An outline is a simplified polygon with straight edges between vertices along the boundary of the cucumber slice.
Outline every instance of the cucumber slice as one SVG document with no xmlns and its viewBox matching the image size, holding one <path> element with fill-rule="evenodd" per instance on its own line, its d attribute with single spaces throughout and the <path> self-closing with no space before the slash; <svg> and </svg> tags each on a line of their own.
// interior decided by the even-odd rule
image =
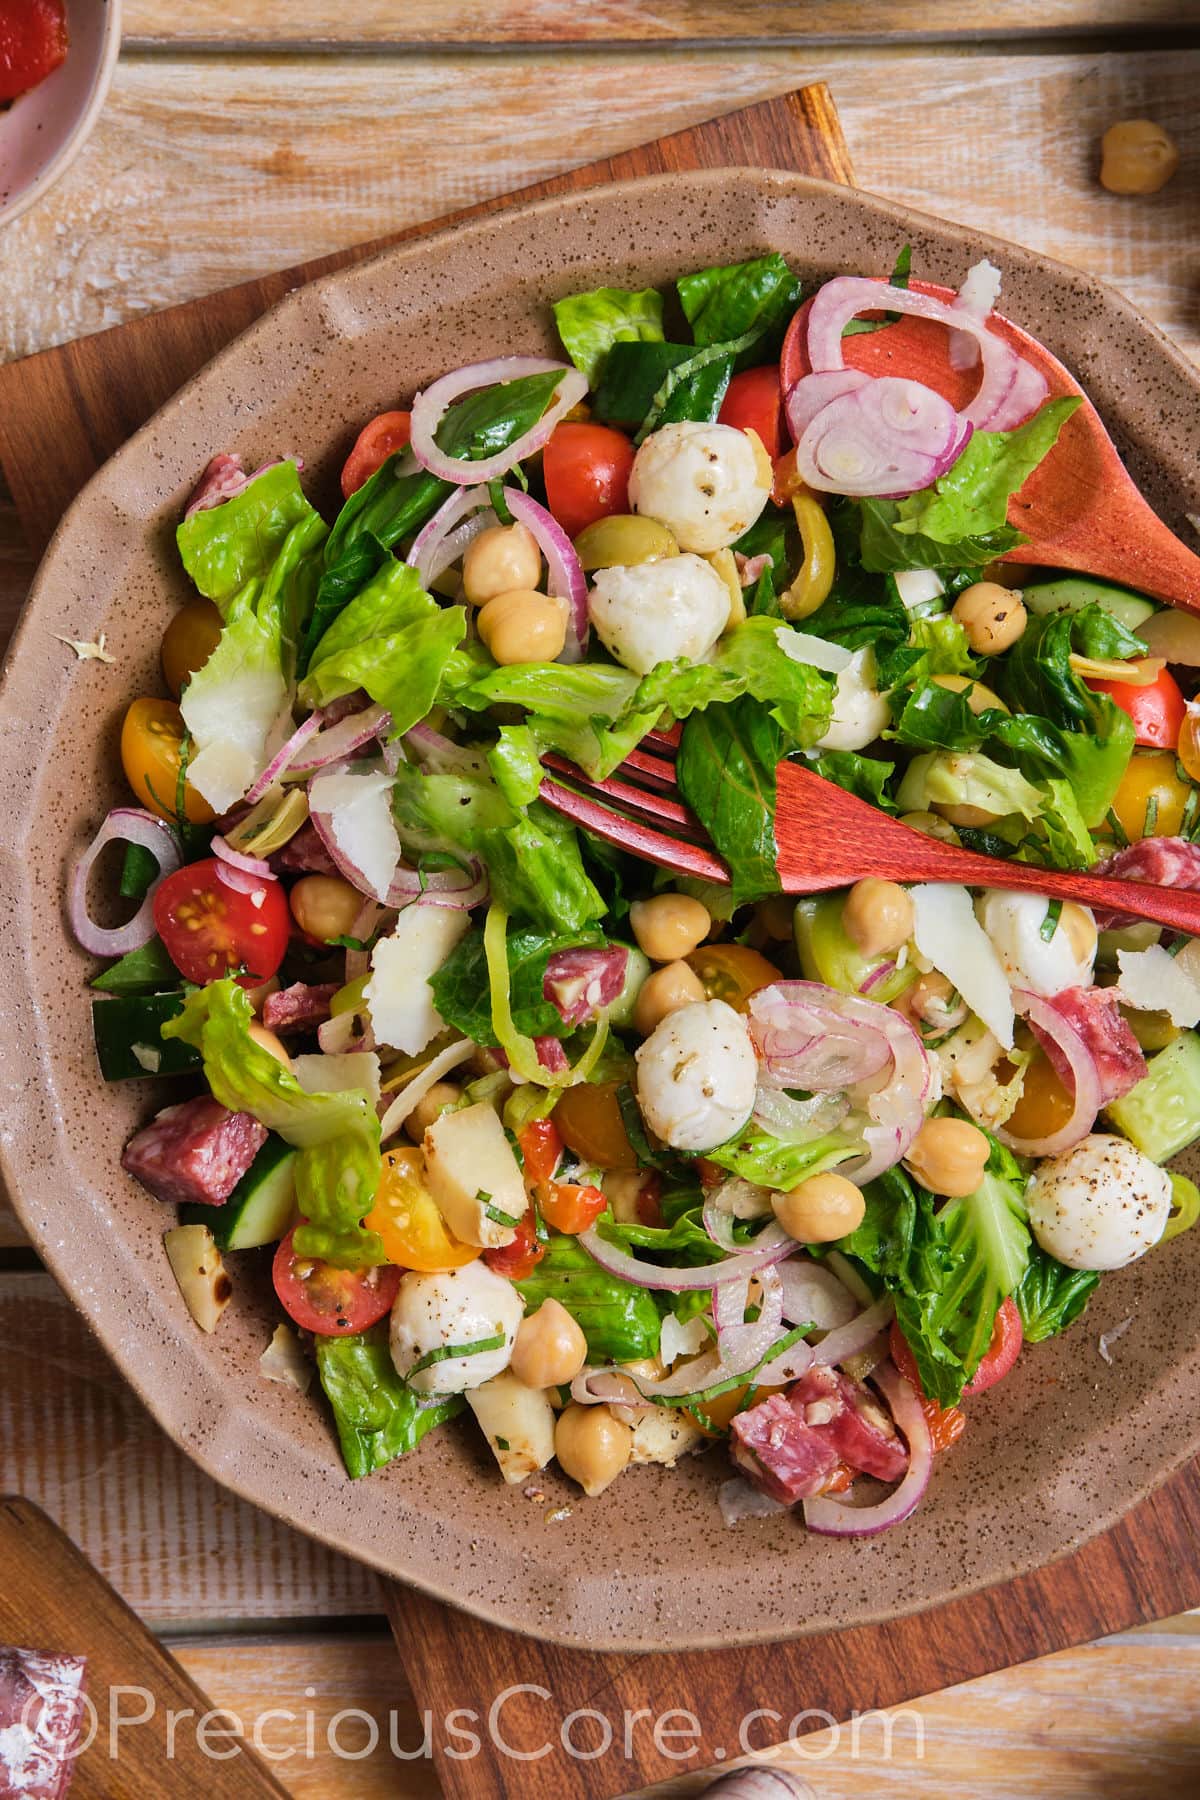
<svg viewBox="0 0 1200 1800">
<path fill-rule="evenodd" d="M 197 1070 L 203 1065 L 198 1051 L 180 1039 L 161 1039 L 161 1026 L 182 1011 L 185 997 L 182 990 L 141 996 L 121 995 L 93 1002 L 92 1015 L 94 1039 L 102 1076 L 109 1081 L 181 1074 Z"/>
<path fill-rule="evenodd" d="M 1148 1073 L 1129 1093 L 1106 1108 L 1108 1119 L 1141 1151 L 1161 1165 L 1200 1136 L 1200 1034 L 1187 1030 L 1148 1061 Z"/>
<path fill-rule="evenodd" d="M 1065 576 L 1058 579 L 1029 586 L 1022 590 L 1022 597 L 1028 610 L 1035 615 L 1040 616 L 1064 610 L 1077 611 L 1089 604 L 1097 604 L 1133 632 L 1159 609 L 1153 602 L 1132 591 L 1084 576 Z"/>
<path fill-rule="evenodd" d="M 180 1223 L 207 1225 L 220 1251 L 245 1250 L 276 1243 L 285 1236 L 296 1214 L 295 1169 L 296 1150 L 272 1133 L 227 1201 L 221 1207 L 189 1202 L 180 1208 Z"/>
</svg>

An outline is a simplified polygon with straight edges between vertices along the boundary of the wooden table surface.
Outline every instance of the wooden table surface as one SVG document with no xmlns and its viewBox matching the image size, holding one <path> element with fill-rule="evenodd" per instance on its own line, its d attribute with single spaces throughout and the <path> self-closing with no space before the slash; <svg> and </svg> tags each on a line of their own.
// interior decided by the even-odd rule
<svg viewBox="0 0 1200 1800">
<path fill-rule="evenodd" d="M 420 220 L 814 78 L 832 84 L 861 186 L 1022 241 L 1110 280 L 1200 361 L 1200 0 L 534 0 L 189 0 L 125 0 L 126 41 L 108 107 L 82 158 L 40 206 L 0 232 L 0 358 L 16 357 L 237 280 Z M 423 1737 L 370 1575 L 229 1497 L 196 1472 L 153 1426 L 0 1210 L 0 1441 L 7 1489 L 36 1497 L 171 1646 L 202 1687 L 254 1729 L 282 1781 L 303 1800 L 435 1795 L 437 1782 L 415 1751 Z M 784 1758 L 824 1800 L 897 1795 L 1127 1800 L 1195 1794 L 1200 1786 L 1200 1617 L 1184 1617 L 933 1695 L 855 1733 L 837 1727 L 808 1737 Z M 1184 162 L 1172 186 L 1151 201 L 1114 199 L 1095 184 L 1098 135 L 1111 121 L 1129 116 L 1157 118 L 1180 142 Z M 6 496 L 0 492 L 0 643 L 8 638 L 32 571 Z M 684 1760 L 672 1793 L 698 1793 L 705 1779 Z M 378 1721 L 380 1744 L 363 1757 L 369 1729 L 356 1708 Z"/>
</svg>

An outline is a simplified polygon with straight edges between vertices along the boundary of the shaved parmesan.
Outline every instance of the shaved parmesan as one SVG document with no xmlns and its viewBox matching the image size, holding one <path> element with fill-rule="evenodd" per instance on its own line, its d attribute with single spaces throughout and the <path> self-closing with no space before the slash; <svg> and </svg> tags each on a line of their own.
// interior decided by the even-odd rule
<svg viewBox="0 0 1200 1800">
<path fill-rule="evenodd" d="M 685 1323 L 681 1323 L 674 1313 L 666 1313 L 662 1322 L 659 1352 L 660 1361 L 669 1369 L 680 1356 L 696 1356 L 712 1342 L 702 1316 L 696 1315 Z"/>
<path fill-rule="evenodd" d="M 372 974 L 363 991 L 377 1042 L 415 1056 L 446 1027 L 434 1004 L 429 981 L 470 927 L 469 913 L 419 901 L 401 911 L 392 935 L 377 942 L 371 957 Z"/>
<path fill-rule="evenodd" d="M 775 632 L 776 641 L 782 651 L 793 660 L 814 667 L 820 671 L 837 675 L 851 666 L 854 654 L 842 646 L 786 626 L 779 626 Z"/>
<path fill-rule="evenodd" d="M 106 635 L 102 630 L 95 641 L 75 640 L 57 633 L 53 634 L 57 640 L 72 649 L 79 661 L 95 660 L 112 665 L 116 659 L 106 648 Z"/>
<path fill-rule="evenodd" d="M 323 836 L 331 836 L 344 873 L 357 872 L 362 884 L 378 901 L 385 902 L 402 852 L 391 812 L 392 777 L 377 764 L 325 770 L 313 777 L 308 789 L 309 811 Z"/>
<path fill-rule="evenodd" d="M 1010 986 L 992 943 L 977 920 L 968 889 L 955 884 L 918 884 L 909 891 L 915 914 L 914 940 L 918 949 L 932 966 L 949 980 L 971 1010 L 987 1026 L 1004 1049 L 1013 1046 L 1014 1014 Z"/>
<path fill-rule="evenodd" d="M 297 1055 L 292 1058 L 292 1070 L 304 1091 L 313 1094 L 358 1090 L 366 1092 L 373 1107 L 378 1103 L 381 1092 L 381 1075 L 379 1058 L 373 1051 Z"/>
<path fill-rule="evenodd" d="M 1173 957 L 1159 944 L 1140 951 L 1118 950 L 1117 957 L 1120 974 L 1120 991 L 1129 1005 L 1143 1011 L 1166 1012 L 1174 1026 L 1192 1027 L 1200 1023 L 1200 981 L 1181 957 Z"/>
<path fill-rule="evenodd" d="M 301 1394 L 308 1393 L 313 1377 L 313 1367 L 295 1334 L 281 1323 L 276 1328 L 270 1343 L 259 1360 L 260 1375 L 265 1379 L 292 1387 Z"/>
<path fill-rule="evenodd" d="M 895 587 L 901 601 L 906 609 L 914 609 L 938 599 L 945 591 L 943 582 L 937 572 L 931 569 L 897 571 L 893 576 Z"/>
</svg>

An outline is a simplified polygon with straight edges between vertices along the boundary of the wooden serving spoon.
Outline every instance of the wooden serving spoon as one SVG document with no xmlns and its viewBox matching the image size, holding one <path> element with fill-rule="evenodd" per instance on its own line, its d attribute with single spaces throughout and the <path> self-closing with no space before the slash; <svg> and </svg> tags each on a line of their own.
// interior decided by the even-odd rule
<svg viewBox="0 0 1200 1800">
<path fill-rule="evenodd" d="M 992 313 L 987 325 L 1047 377 L 1050 398 L 1079 394 L 1084 402 L 1063 427 L 1057 443 L 1009 503 L 1008 521 L 1031 541 L 1000 559 L 1077 571 L 1129 586 L 1184 609 L 1200 612 L 1200 559 L 1181 543 L 1151 508 L 1128 473 L 1095 408 L 1065 367 L 1037 341 L 1006 319 Z M 842 349 L 847 365 L 873 376 L 900 376 L 921 381 L 961 410 L 979 387 L 979 367 L 955 370 L 948 357 L 949 331 L 939 322 L 905 314 L 881 330 L 845 337 Z M 784 393 L 809 369 L 804 349 L 807 305 L 796 314 L 782 348 L 781 373 Z M 912 290 L 948 303 L 956 298 L 952 289 L 914 281 Z"/>
</svg>

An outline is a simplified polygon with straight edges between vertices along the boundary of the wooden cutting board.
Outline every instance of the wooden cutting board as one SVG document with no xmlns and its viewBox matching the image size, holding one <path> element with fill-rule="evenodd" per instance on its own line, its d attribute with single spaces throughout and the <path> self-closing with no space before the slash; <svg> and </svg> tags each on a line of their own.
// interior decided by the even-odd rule
<svg viewBox="0 0 1200 1800">
<path fill-rule="evenodd" d="M 1200 1469 L 1187 1468 L 1085 1549 L 1037 1573 L 907 1620 L 839 1633 L 834 1629 L 783 1645 L 667 1656 L 591 1655 L 508 1634 L 401 1587 L 385 1584 L 385 1602 L 418 1706 L 428 1712 L 438 1772 L 449 1800 L 599 1800 L 736 1758 L 772 1743 L 990 1671 L 1200 1604 Z M 781 167 L 850 183 L 853 173 L 830 94 L 816 84 L 443 219 L 172 309 L 0 369 L 0 457 L 33 551 L 40 552 L 69 501 L 97 468 L 184 380 L 291 288 L 407 239 L 503 206 L 647 173 L 742 164 Z M 583 1708 L 567 1734 L 575 1755 L 562 1742 L 563 1720 Z M 473 1754 L 462 1734 L 473 1730 L 480 1744 Z"/>
<path fill-rule="evenodd" d="M 20 1497 L 0 1498 L 0 1645 L 86 1657 L 85 1691 L 95 1712 L 85 1718 L 85 1738 L 70 1787 L 70 1800 L 145 1800 L 169 1792 L 173 1800 L 287 1800 L 287 1792 L 252 1751 L 225 1732 L 210 1700 L 42 1509 Z M 212 1714 L 211 1735 L 197 1731 L 197 1722 Z M 217 1755 L 205 1755 L 204 1741 Z"/>
</svg>

